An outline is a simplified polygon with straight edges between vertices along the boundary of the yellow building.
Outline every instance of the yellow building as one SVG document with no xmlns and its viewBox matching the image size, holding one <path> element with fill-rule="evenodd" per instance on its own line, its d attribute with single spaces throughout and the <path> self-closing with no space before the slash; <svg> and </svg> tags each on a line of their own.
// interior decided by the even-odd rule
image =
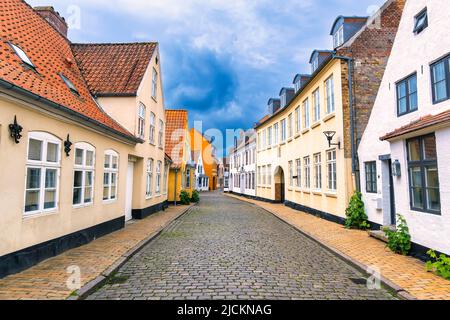
<svg viewBox="0 0 450 320">
<path fill-rule="evenodd" d="M 190 137 L 188 129 L 188 114 L 187 110 L 166 110 L 166 119 L 167 123 L 166 128 L 166 140 L 165 147 L 167 155 L 171 158 L 172 162 L 170 169 L 168 180 L 168 201 L 175 204 L 180 201 L 180 193 L 183 191 L 187 191 L 190 197 L 195 186 L 194 177 L 195 179 L 195 169 L 191 158 Z"/>
</svg>

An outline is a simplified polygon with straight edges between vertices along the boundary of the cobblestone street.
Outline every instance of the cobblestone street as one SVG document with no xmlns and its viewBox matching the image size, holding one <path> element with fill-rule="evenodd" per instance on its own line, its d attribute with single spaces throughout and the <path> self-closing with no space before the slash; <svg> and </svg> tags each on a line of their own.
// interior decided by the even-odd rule
<svg viewBox="0 0 450 320">
<path fill-rule="evenodd" d="M 219 193 L 202 194 L 200 205 L 192 208 L 190 212 L 170 225 L 160 236 L 146 246 L 130 260 L 101 288 L 87 299 L 394 299 L 387 290 L 369 290 L 361 273 L 297 231 L 262 209 L 245 202 L 224 196 Z"/>
</svg>

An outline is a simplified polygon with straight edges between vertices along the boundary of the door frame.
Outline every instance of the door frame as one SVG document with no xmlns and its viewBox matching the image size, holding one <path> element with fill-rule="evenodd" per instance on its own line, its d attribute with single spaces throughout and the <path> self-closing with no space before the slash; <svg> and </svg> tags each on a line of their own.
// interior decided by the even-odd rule
<svg viewBox="0 0 450 320">
<path fill-rule="evenodd" d="M 134 174 L 134 169 L 135 163 L 132 161 L 128 161 L 127 169 L 126 182 L 126 186 L 125 207 L 125 221 L 128 221 L 132 219 L 133 199 Z"/>
</svg>

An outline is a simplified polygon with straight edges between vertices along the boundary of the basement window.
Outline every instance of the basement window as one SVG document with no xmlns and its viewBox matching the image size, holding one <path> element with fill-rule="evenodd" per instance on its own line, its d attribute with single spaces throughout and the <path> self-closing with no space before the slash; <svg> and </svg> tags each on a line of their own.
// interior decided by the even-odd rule
<svg viewBox="0 0 450 320">
<path fill-rule="evenodd" d="M 36 68 L 34 64 L 33 64 L 31 60 L 23 50 L 19 47 L 9 42 L 9 44 L 15 52 L 16 54 L 25 64 L 34 69 Z"/>
<path fill-rule="evenodd" d="M 60 76 L 72 93 L 77 94 L 75 95 L 80 96 L 79 92 L 78 91 L 72 82 L 65 76 L 61 73 L 60 72 Z"/>
<path fill-rule="evenodd" d="M 420 12 L 415 18 L 414 33 L 417 34 L 421 33 L 422 31 L 428 27 L 428 21 L 427 10 L 426 8 Z"/>
</svg>

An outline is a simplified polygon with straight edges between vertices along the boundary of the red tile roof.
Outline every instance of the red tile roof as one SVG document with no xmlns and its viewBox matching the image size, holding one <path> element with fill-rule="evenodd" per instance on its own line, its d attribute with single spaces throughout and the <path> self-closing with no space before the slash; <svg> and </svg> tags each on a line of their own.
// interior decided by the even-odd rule
<svg viewBox="0 0 450 320">
<path fill-rule="evenodd" d="M 188 110 L 166 110 L 166 134 L 165 145 L 166 153 L 172 158 L 173 162 L 172 167 L 180 167 L 182 162 L 184 143 L 186 137 L 188 125 Z"/>
<path fill-rule="evenodd" d="M 450 110 L 445 111 L 436 115 L 428 115 L 420 118 L 387 134 L 380 138 L 383 141 L 392 139 L 410 133 L 420 130 L 428 128 L 432 126 L 438 125 L 446 123 L 450 123 Z"/>
<path fill-rule="evenodd" d="M 76 59 L 92 93 L 96 96 L 135 95 L 141 83 L 150 61 L 157 46 L 157 43 L 152 42 L 150 43 L 105 44 L 72 44 Z"/>
<path fill-rule="evenodd" d="M 84 117 L 90 118 L 94 123 L 120 134 L 128 139 L 135 139 L 133 135 L 116 122 L 97 105 L 91 95 L 84 79 L 76 63 L 69 41 L 60 34 L 43 18 L 22 0 L 1 0 L 0 5 L 0 80 L 16 86 L 66 108 Z M 23 49 L 36 67 L 36 71 L 26 66 L 9 45 L 8 41 Z M 64 74 L 76 87 L 80 96 L 73 94 L 60 77 L 60 73 Z"/>
</svg>

